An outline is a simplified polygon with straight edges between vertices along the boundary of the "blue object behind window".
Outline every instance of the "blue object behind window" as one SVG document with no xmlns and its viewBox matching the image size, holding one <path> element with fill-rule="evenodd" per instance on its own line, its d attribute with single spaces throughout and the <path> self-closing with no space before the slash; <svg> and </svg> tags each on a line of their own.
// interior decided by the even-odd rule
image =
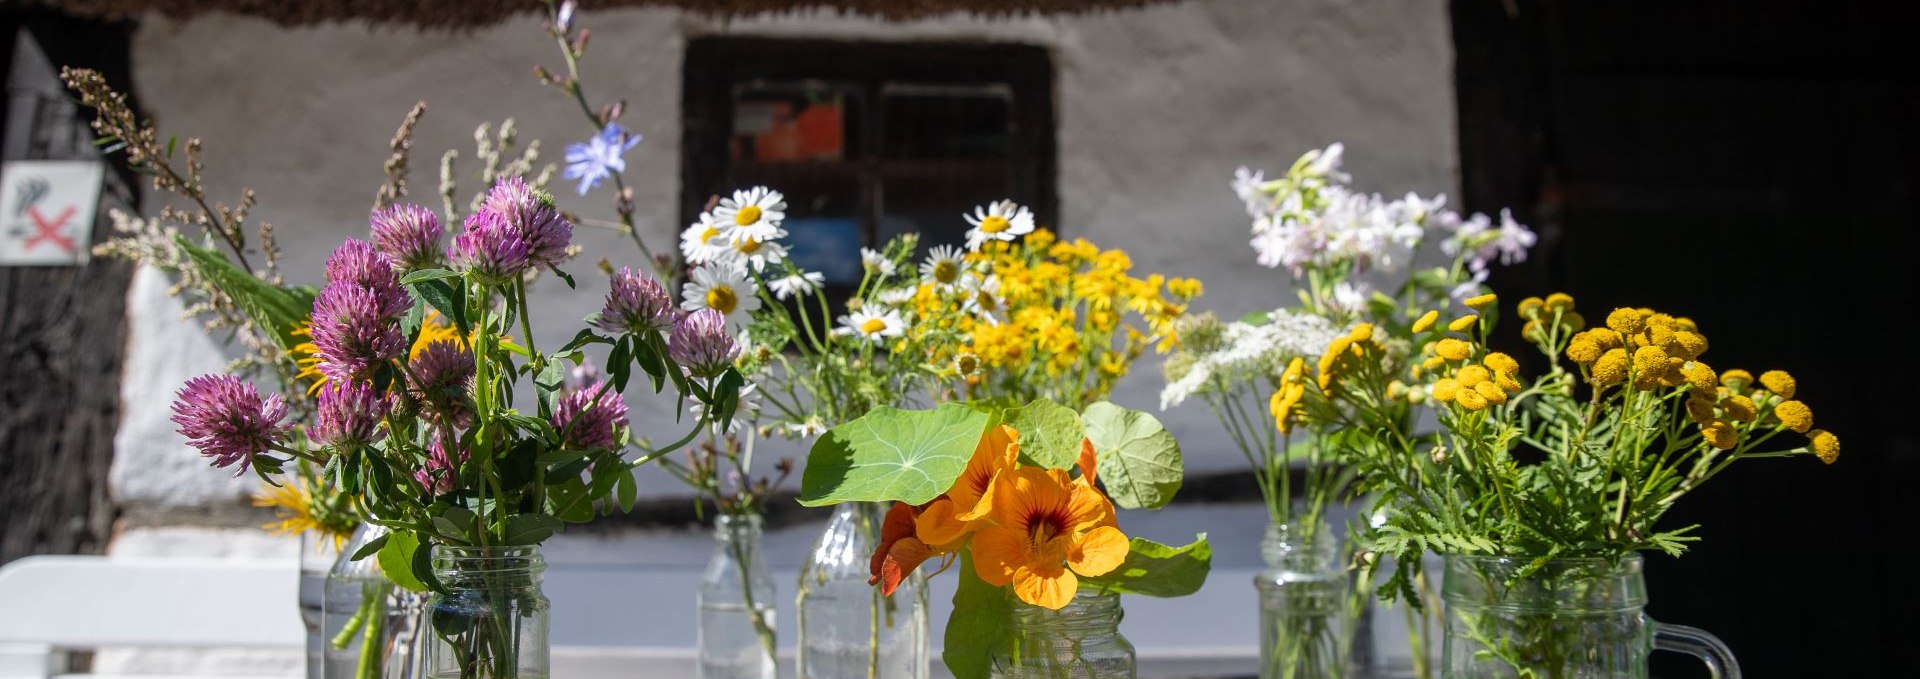
<svg viewBox="0 0 1920 679">
<path fill-rule="evenodd" d="M 829 286 L 854 286 L 859 284 L 863 271 L 859 250 L 864 245 L 860 225 L 854 218 L 825 218 L 789 218 L 783 224 L 789 232 L 790 256 L 798 266 L 805 270 L 822 272 Z"/>
</svg>

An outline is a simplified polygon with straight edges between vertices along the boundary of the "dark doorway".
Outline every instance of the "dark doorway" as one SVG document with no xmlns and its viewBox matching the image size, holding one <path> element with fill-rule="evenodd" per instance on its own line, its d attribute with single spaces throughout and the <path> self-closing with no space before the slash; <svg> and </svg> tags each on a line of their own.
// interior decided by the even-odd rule
<svg viewBox="0 0 1920 679">
<path fill-rule="evenodd" d="M 1919 512 L 1908 501 L 1920 480 L 1920 451 L 1912 425 L 1920 393 L 1910 381 L 1918 215 L 1911 202 L 1920 173 L 1920 90 L 1907 48 L 1911 24 L 1897 3 L 1614 2 L 1454 0 L 1453 7 L 1465 207 L 1481 211 L 1509 205 L 1542 231 L 1542 252 L 1521 268 L 1496 274 L 1495 286 L 1513 296 L 1564 289 L 1597 314 L 1618 306 L 1651 306 L 1696 318 L 1714 344 L 1704 358 L 1716 368 L 1785 369 L 1797 376 L 1819 426 L 1842 435 L 1844 453 L 1831 468 L 1806 458 L 1741 462 L 1677 505 L 1667 525 L 1701 524 L 1701 541 L 1684 558 L 1649 557 L 1652 617 L 1707 628 L 1730 643 L 1752 677 L 1888 676 L 1911 664 L 1895 648 L 1919 630 L 1911 569 L 1903 564 Z M 1663 677 L 1707 676 L 1685 659 L 1660 657 L 1654 672 Z"/>
</svg>

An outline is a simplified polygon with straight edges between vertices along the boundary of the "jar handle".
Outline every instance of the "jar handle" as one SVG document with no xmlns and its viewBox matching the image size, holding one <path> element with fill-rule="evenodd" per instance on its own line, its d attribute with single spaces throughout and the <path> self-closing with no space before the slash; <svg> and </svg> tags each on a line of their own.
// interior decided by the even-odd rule
<svg viewBox="0 0 1920 679">
<path fill-rule="evenodd" d="M 1661 623 L 1654 623 L 1654 649 L 1683 653 L 1694 656 L 1705 664 L 1714 679 L 1741 679 L 1741 672 L 1738 663 L 1730 649 L 1720 640 L 1709 632 L 1693 627 Z"/>
</svg>

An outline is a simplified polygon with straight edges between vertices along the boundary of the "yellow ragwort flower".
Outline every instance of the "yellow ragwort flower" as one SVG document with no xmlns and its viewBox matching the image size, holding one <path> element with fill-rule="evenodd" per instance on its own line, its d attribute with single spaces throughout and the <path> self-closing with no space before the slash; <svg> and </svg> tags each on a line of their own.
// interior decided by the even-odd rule
<svg viewBox="0 0 1920 679">
<path fill-rule="evenodd" d="M 1456 319 L 1449 323 L 1448 330 L 1455 332 L 1465 332 L 1474 327 L 1479 318 L 1478 315 L 1474 315 L 1470 314 Z"/>
<path fill-rule="evenodd" d="M 1547 296 L 1544 302 L 1547 311 L 1557 311 L 1568 312 L 1572 311 L 1575 305 L 1575 301 L 1573 297 L 1565 293 L 1556 292 Z"/>
<path fill-rule="evenodd" d="M 1777 370 L 1771 370 L 1763 373 L 1759 378 L 1760 383 L 1770 391 L 1785 399 L 1792 399 L 1797 391 L 1797 382 L 1788 372 Z"/>
<path fill-rule="evenodd" d="M 1537 297 L 1526 297 L 1517 306 L 1517 313 L 1522 319 L 1529 320 L 1534 320 L 1540 317 L 1544 309 L 1544 301 Z"/>
<path fill-rule="evenodd" d="M 1467 365 L 1458 370 L 1453 377 L 1464 387 L 1473 387 L 1481 383 L 1490 381 L 1492 375 L 1488 369 L 1480 365 Z"/>
<path fill-rule="evenodd" d="M 1613 330 L 1626 335 L 1637 334 L 1645 328 L 1645 320 L 1637 310 L 1623 307 L 1614 309 L 1606 318 L 1606 326 Z"/>
<path fill-rule="evenodd" d="M 1626 380 L 1631 361 L 1624 348 L 1615 348 L 1607 351 L 1594 363 L 1592 375 L 1594 384 L 1601 386 L 1609 386 L 1619 384 Z"/>
<path fill-rule="evenodd" d="M 1822 462 L 1828 464 L 1834 463 L 1840 453 L 1840 442 L 1836 436 L 1825 430 L 1816 429 L 1808 433 L 1811 448 Z"/>
<path fill-rule="evenodd" d="M 1569 310 L 1562 313 L 1560 326 L 1571 331 L 1579 331 L 1586 328 L 1586 321 L 1580 313 Z"/>
<path fill-rule="evenodd" d="M 1668 357 L 1667 353 L 1656 346 L 1642 346 L 1633 353 L 1633 368 L 1635 373 L 1639 375 L 1646 375 L 1655 378 L 1666 373 L 1669 368 Z"/>
<path fill-rule="evenodd" d="M 1507 401 L 1507 393 L 1495 383 L 1490 381 L 1476 383 L 1473 387 L 1474 392 L 1485 399 L 1488 403 L 1496 405 L 1503 404 Z"/>
<path fill-rule="evenodd" d="M 1350 332 L 1350 336 L 1355 343 L 1366 342 L 1372 338 L 1373 328 L 1372 323 L 1357 323 Z"/>
<path fill-rule="evenodd" d="M 1429 310 L 1415 321 L 1412 326 L 1411 331 L 1416 334 L 1424 332 L 1434 326 L 1439 316 L 1438 310 Z"/>
<path fill-rule="evenodd" d="M 1757 408 L 1753 401 L 1745 396 L 1734 394 L 1719 399 L 1719 406 L 1726 414 L 1729 419 L 1745 423 L 1752 423 L 1757 417 Z"/>
<path fill-rule="evenodd" d="M 1474 388 L 1462 388 L 1454 395 L 1454 403 L 1470 411 L 1477 411 L 1484 410 L 1488 405 L 1487 399 Z"/>
<path fill-rule="evenodd" d="M 1498 298 L 1493 292 L 1464 299 L 1464 305 L 1477 311 L 1483 311 L 1496 303 Z"/>
<path fill-rule="evenodd" d="M 1586 334 L 1581 334 L 1574 337 L 1569 344 L 1565 354 L 1569 359 L 1580 365 L 1589 365 L 1598 360 L 1604 352 L 1600 346 L 1594 342 Z"/>
<path fill-rule="evenodd" d="M 1442 358 L 1449 361 L 1459 361 L 1467 359 L 1471 354 L 1472 346 L 1464 341 L 1452 338 L 1446 338 L 1438 341 L 1435 345 L 1435 353 Z"/>
<path fill-rule="evenodd" d="M 1720 381 L 1723 386 L 1735 393 L 1744 392 L 1748 386 L 1752 384 L 1754 380 L 1753 376 L 1747 371 L 1739 369 L 1732 369 L 1721 374 Z"/>
<path fill-rule="evenodd" d="M 1502 352 L 1490 352 L 1482 359 L 1482 363 L 1487 367 L 1497 373 L 1504 373 L 1510 375 L 1517 375 L 1520 367 L 1516 359 Z"/>
<path fill-rule="evenodd" d="M 1443 402 L 1448 402 L 1453 400 L 1455 396 L 1461 389 L 1461 385 L 1455 380 L 1451 378 L 1442 378 L 1434 383 L 1432 387 L 1432 396 L 1436 401 Z"/>
<path fill-rule="evenodd" d="M 1704 439 L 1715 448 L 1722 450 L 1729 450 L 1737 446 L 1739 439 L 1739 432 L 1727 422 L 1720 420 L 1715 420 L 1701 427 L 1701 433 Z"/>
<path fill-rule="evenodd" d="M 1799 433 L 1804 433 L 1810 430 L 1813 424 L 1813 414 L 1810 408 L 1802 402 L 1794 400 L 1788 400 L 1780 403 L 1774 407 L 1773 414 L 1786 428 Z"/>
<path fill-rule="evenodd" d="M 1493 373 L 1493 383 L 1503 390 L 1509 393 L 1516 393 L 1521 390 L 1523 386 L 1514 375 L 1496 369 Z"/>
<path fill-rule="evenodd" d="M 1699 332 L 1697 324 L 1692 319 L 1685 317 L 1676 317 L 1673 321 L 1676 331 L 1683 331 L 1697 333 Z"/>
<path fill-rule="evenodd" d="M 1711 398 L 1715 393 L 1719 378 L 1707 364 L 1697 361 L 1687 361 L 1680 370 L 1683 377 L 1692 389 L 1692 393 L 1703 398 Z"/>
<path fill-rule="evenodd" d="M 1685 406 L 1688 417 L 1697 423 L 1703 425 L 1711 423 L 1715 418 L 1715 414 L 1713 402 L 1702 398 L 1690 397 L 1685 402 Z"/>
<path fill-rule="evenodd" d="M 1545 325 L 1538 319 L 1527 321 L 1523 326 L 1521 332 L 1523 338 L 1531 342 L 1543 342 L 1548 339 Z"/>
<path fill-rule="evenodd" d="M 1693 359 L 1705 353 L 1708 348 L 1708 343 L 1705 337 L 1697 332 L 1686 330 L 1677 330 L 1674 334 L 1676 343 L 1682 348 L 1680 355 L 1685 358 Z"/>
</svg>

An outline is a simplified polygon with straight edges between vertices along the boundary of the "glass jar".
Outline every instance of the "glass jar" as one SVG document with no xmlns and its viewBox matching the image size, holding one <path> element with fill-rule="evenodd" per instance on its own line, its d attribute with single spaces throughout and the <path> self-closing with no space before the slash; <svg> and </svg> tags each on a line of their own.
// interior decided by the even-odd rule
<svg viewBox="0 0 1920 679">
<path fill-rule="evenodd" d="M 373 555 L 354 562 L 351 555 L 388 532 L 382 527 L 363 523 L 344 544 L 335 555 L 323 580 L 324 595 L 320 642 L 321 663 L 318 671 L 328 679 L 414 679 L 425 676 L 422 664 L 424 653 L 425 596 L 394 586 L 381 571 Z"/>
<path fill-rule="evenodd" d="M 926 679 L 929 671 L 929 622 L 925 574 L 917 570 L 889 597 L 869 583 L 871 559 L 880 542 L 886 504 L 880 503 L 845 503 L 838 506 L 801 569 L 797 596 L 798 628 L 798 676 L 802 679 Z"/>
<path fill-rule="evenodd" d="M 1702 660 L 1714 678 L 1738 679 L 1741 673 L 1731 652 L 1718 639 L 1699 629 L 1653 622 L 1643 611 L 1646 601 L 1641 557 L 1634 555 L 1616 561 L 1603 559 L 1557 559 L 1531 572 L 1524 571 L 1533 560 L 1470 556 L 1448 556 L 1442 588 L 1446 609 L 1444 664 L 1447 679 L 1531 678 L 1536 679 L 1647 679 L 1647 655 L 1655 649 L 1686 653 Z"/>
<path fill-rule="evenodd" d="M 1268 568 L 1254 578 L 1260 601 L 1261 679 L 1343 679 L 1349 675 L 1353 616 L 1348 613 L 1350 586 L 1338 556 L 1337 543 L 1325 523 L 1306 529 L 1286 524 L 1270 524 L 1260 549 Z"/>
<path fill-rule="evenodd" d="M 427 663 L 431 678 L 440 679 L 546 679 L 549 675 L 549 602 L 540 589 L 545 563 L 538 546 L 456 547 L 435 545 L 432 558 L 434 574 L 447 591 L 430 595 L 427 605 L 433 637 L 428 643 Z"/>
<path fill-rule="evenodd" d="M 996 679 L 1053 679 L 1059 677 L 1074 677 L 1078 679 L 1134 679 L 1136 675 L 1135 649 L 1118 630 L 1123 614 L 1119 594 L 1081 591 L 1065 607 L 1056 611 L 1015 601 L 1012 605 L 1010 634 L 997 645 L 993 655 L 990 676 Z"/>
<path fill-rule="evenodd" d="M 334 535 L 315 529 L 301 532 L 298 559 L 298 601 L 300 614 L 306 634 L 305 676 L 309 679 L 322 679 L 324 658 L 327 639 L 324 610 L 327 581 L 338 555 Z"/>
<path fill-rule="evenodd" d="M 774 584 L 760 551 L 763 528 L 762 517 L 752 514 L 722 514 L 716 517 L 716 549 L 705 571 L 698 593 L 698 618 L 697 639 L 699 676 L 703 679 L 774 679 L 776 670 Z"/>
</svg>

